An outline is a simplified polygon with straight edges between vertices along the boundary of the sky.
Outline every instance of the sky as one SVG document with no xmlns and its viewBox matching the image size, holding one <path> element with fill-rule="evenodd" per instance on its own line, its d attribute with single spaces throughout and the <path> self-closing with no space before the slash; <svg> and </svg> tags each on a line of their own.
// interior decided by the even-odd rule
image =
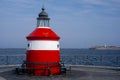
<svg viewBox="0 0 120 80">
<path fill-rule="evenodd" d="M 0 48 L 26 48 L 27 43 L 26 36 L 28 36 L 36 27 L 37 20 L 36 19 L 41 11 L 41 8 L 44 3 L 45 10 L 48 14 L 51 19 L 50 22 L 50 27 L 61 37 L 60 42 L 61 49 L 62 48 L 88 48 L 92 46 L 101 45 L 99 46 L 105 45 L 109 45 L 120 46 L 120 0 L 0 0 Z"/>
</svg>

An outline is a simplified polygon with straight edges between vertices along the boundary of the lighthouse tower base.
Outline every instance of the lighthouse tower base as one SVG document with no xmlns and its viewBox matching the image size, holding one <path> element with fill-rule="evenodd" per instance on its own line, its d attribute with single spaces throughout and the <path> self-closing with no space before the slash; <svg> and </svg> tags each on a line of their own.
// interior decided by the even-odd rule
<svg viewBox="0 0 120 80">
<path fill-rule="evenodd" d="M 27 66 L 27 71 L 25 71 L 29 74 L 32 74 L 36 76 L 44 76 L 55 75 L 59 75 L 61 72 L 60 68 L 60 64 L 58 63 L 29 63 L 25 66 Z"/>
<path fill-rule="evenodd" d="M 57 75 L 61 73 L 61 66 L 59 62 L 59 58 L 57 58 L 61 55 L 59 55 L 59 51 L 55 50 L 57 51 L 52 50 L 54 51 L 42 51 L 44 50 L 40 51 L 42 50 L 35 51 L 37 50 L 32 51 L 34 50 L 29 50 L 27 51 L 26 64 L 26 68 L 28 69 L 27 73 L 30 74 L 32 74 L 38 76 L 36 75 L 40 76 L 38 75 L 42 76 Z"/>
</svg>

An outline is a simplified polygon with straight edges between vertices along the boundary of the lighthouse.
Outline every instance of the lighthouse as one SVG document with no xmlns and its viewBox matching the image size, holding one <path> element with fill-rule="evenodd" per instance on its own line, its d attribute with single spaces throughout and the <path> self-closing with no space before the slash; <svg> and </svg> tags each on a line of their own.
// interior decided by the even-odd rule
<svg viewBox="0 0 120 80">
<path fill-rule="evenodd" d="M 51 29 L 50 24 L 50 17 L 49 19 L 47 12 L 46 14 L 45 9 L 46 8 L 42 7 L 42 11 L 38 14 L 37 22 L 37 26 L 33 32 L 32 32 L 26 37 L 28 42 L 27 44 L 26 59 L 26 68 L 28 69 L 28 73 L 35 75 L 44 75 L 42 76 L 53 75 L 60 74 L 61 70 L 60 65 L 60 50 L 59 41 L 60 37 Z"/>
</svg>

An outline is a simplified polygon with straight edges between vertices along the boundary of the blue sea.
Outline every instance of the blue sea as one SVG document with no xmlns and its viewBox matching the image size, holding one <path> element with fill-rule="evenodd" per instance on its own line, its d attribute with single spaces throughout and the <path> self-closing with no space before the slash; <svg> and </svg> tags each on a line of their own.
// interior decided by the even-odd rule
<svg viewBox="0 0 120 80">
<path fill-rule="evenodd" d="M 82 49 L 62 49 L 60 50 L 61 52 L 61 61 L 65 63 L 66 64 L 82 65 L 87 65 L 102 66 L 107 66 L 120 67 L 120 50 L 98 50 Z M 6 65 L 21 64 L 24 59 L 25 61 L 26 55 L 26 49 L 22 48 L 7 48 L 3 49 L 0 49 L 0 65 Z"/>
</svg>

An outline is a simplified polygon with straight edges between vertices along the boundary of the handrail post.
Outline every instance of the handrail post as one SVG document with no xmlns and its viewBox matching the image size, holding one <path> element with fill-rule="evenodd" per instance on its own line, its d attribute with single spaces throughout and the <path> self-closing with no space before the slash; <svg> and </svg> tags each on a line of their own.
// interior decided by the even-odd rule
<svg viewBox="0 0 120 80">
<path fill-rule="evenodd" d="M 9 56 L 6 56 L 6 65 L 10 64 L 9 63 L 9 59 L 8 61 Z"/>
</svg>

